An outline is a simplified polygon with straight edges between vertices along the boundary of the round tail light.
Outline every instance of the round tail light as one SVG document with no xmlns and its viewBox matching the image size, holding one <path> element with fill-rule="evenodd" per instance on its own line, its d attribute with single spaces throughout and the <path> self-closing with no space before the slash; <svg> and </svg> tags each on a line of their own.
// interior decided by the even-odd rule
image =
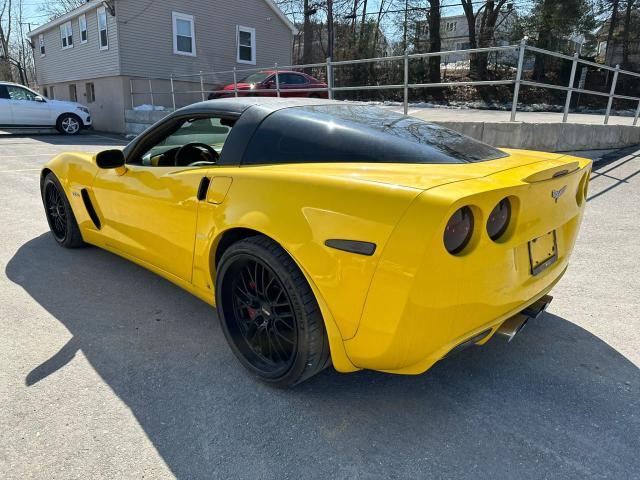
<svg viewBox="0 0 640 480">
<path fill-rule="evenodd" d="M 499 202 L 489 215 L 487 223 L 487 232 L 490 238 L 494 241 L 496 241 L 503 236 L 507 229 L 511 218 L 511 202 L 506 198 Z"/>
<path fill-rule="evenodd" d="M 450 254 L 456 254 L 461 252 L 468 244 L 472 237 L 474 222 L 472 211 L 469 207 L 465 206 L 456 211 L 451 217 L 446 225 L 443 239 L 445 247 Z"/>
</svg>

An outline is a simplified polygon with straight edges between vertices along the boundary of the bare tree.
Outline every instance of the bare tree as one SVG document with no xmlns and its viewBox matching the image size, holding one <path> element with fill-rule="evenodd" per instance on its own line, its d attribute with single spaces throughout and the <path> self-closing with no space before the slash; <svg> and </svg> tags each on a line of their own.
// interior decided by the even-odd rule
<svg viewBox="0 0 640 480">
<path fill-rule="evenodd" d="M 13 7 L 12 0 L 2 0 L 0 4 L 0 80 L 4 80 L 13 81 L 13 77 L 10 53 L 10 46 L 13 22 Z"/>
<path fill-rule="evenodd" d="M 507 0 L 487 0 L 474 14 L 473 0 L 461 0 L 461 4 L 463 8 L 468 25 L 470 48 L 482 48 L 491 46 L 493 41 L 497 24 L 503 7 Z M 488 53 L 470 54 L 470 76 L 474 79 L 486 79 L 487 75 L 488 61 Z M 479 31 L 477 27 L 478 18 L 480 18 Z"/>
<path fill-rule="evenodd" d="M 55 1 L 50 1 L 43 5 L 43 12 L 51 19 L 53 19 L 63 15 L 74 9 L 79 7 L 85 4 L 87 0 L 57 0 Z"/>
</svg>

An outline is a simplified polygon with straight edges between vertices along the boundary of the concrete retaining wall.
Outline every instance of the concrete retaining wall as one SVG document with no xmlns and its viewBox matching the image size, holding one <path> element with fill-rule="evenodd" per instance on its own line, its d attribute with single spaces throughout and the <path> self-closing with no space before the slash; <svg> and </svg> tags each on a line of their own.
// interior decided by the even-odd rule
<svg viewBox="0 0 640 480">
<path fill-rule="evenodd" d="M 172 112 L 172 110 L 168 110 L 156 111 L 148 110 L 150 111 L 142 110 L 125 110 L 125 133 L 128 135 L 137 135 L 141 133 L 150 126 L 159 121 Z"/>
<path fill-rule="evenodd" d="M 433 122 L 494 146 L 555 152 L 585 150 L 612 149 L 625 147 L 640 144 L 640 127 L 620 125 L 608 125 L 548 123 L 470 122 L 450 121 L 438 121 Z M 126 110 L 125 115 L 126 133 L 130 135 L 138 135 L 154 123 L 168 115 L 172 111 L 150 111 Z"/>
<path fill-rule="evenodd" d="M 433 122 L 494 146 L 555 152 L 585 150 L 612 149 L 625 147 L 640 144 L 640 127 L 620 125 L 604 125 L 561 123 L 519 123 L 497 122 L 456 122 L 438 121 Z"/>
</svg>

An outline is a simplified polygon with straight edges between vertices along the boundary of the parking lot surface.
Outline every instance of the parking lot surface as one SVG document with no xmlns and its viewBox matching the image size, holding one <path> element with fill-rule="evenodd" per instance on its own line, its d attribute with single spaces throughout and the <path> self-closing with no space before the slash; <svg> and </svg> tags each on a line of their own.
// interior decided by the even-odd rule
<svg viewBox="0 0 640 480">
<path fill-rule="evenodd" d="M 568 273 L 552 293 L 556 297 L 545 316 L 532 323 L 508 345 L 497 339 L 444 360 L 421 376 L 397 376 L 367 371 L 343 376 L 330 369 L 293 390 L 278 391 L 253 381 L 241 368 L 227 346 L 211 307 L 140 267 L 94 247 L 72 251 L 58 248 L 50 237 L 39 197 L 39 168 L 51 156 L 65 150 L 95 151 L 124 144 L 118 138 L 88 134 L 75 138 L 56 136 L 0 136 L 0 374 L 0 479 L 113 478 L 272 478 L 276 479 L 379 478 L 640 478 L 640 207 L 640 148 L 606 154 L 594 167 L 585 222 Z"/>
</svg>

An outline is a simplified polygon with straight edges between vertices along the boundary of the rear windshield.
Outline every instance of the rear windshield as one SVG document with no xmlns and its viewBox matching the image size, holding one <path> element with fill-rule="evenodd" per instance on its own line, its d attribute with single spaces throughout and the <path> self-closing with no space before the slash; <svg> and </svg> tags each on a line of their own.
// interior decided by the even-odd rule
<svg viewBox="0 0 640 480">
<path fill-rule="evenodd" d="M 487 161 L 508 156 L 506 153 L 456 132 L 413 117 L 377 107 L 362 105 L 336 105 L 335 104 L 286 108 L 275 112 L 264 120 L 252 138 L 243 158 L 245 164 L 354 162 L 361 163 L 462 163 Z"/>
</svg>

